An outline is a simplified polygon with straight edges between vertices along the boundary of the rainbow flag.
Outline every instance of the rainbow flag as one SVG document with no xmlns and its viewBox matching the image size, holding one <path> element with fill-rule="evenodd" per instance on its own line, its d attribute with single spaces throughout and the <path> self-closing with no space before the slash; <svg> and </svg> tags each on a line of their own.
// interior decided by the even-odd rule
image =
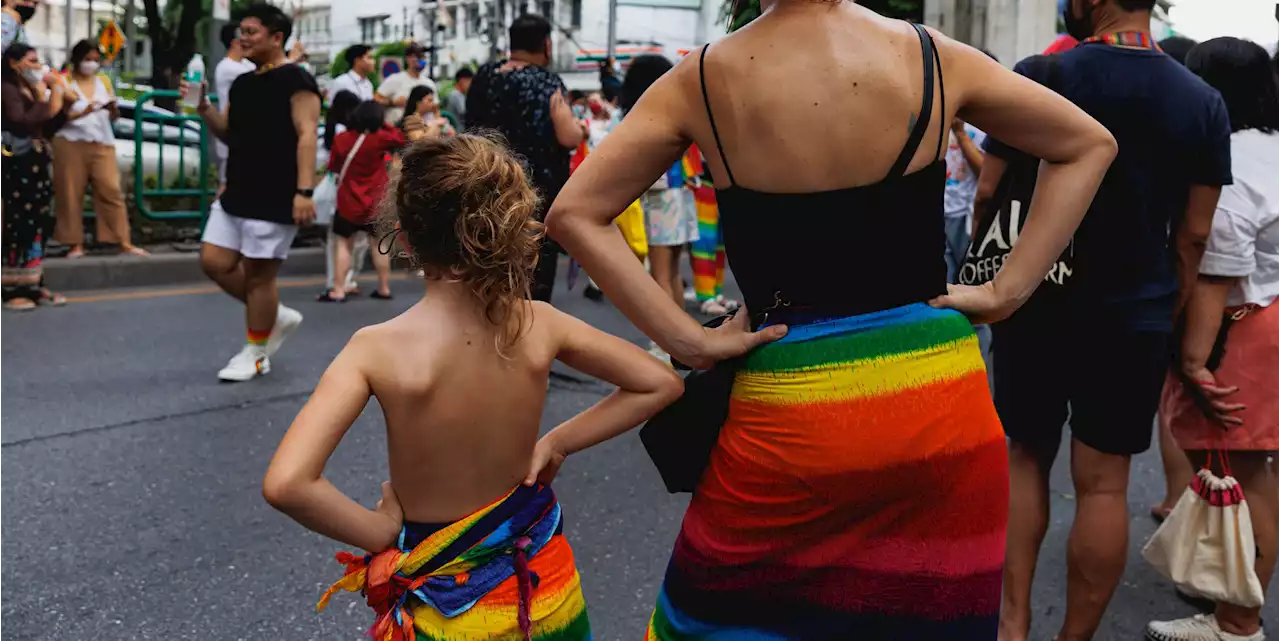
<svg viewBox="0 0 1280 641">
<path fill-rule="evenodd" d="M 695 177 L 700 178 L 700 184 L 694 188 L 695 203 L 699 237 L 692 244 L 690 255 L 694 281 L 693 285 L 698 302 L 714 299 L 722 294 L 724 280 L 725 258 L 723 239 L 720 237 L 718 207 L 714 188 L 705 169 L 701 153 L 696 145 L 691 145 L 682 158 L 682 167 L 687 180 L 691 181 Z"/>
<path fill-rule="evenodd" d="M 345 576 L 326 591 L 316 607 L 322 611 L 334 594 L 342 590 L 363 593 L 376 616 L 368 635 L 376 641 L 434 641 L 482 639 L 518 639 L 545 641 L 589 641 L 591 634 L 574 557 L 562 533 L 561 509 L 550 487 L 518 487 L 490 505 L 452 524 L 425 533 L 426 526 L 406 523 L 397 546 L 376 555 L 359 556 L 340 551 L 336 559 L 346 567 Z"/>
<path fill-rule="evenodd" d="M 1004 434 L 990 396 L 984 366 L 973 327 L 963 315 L 920 303 L 859 316 L 824 318 L 793 309 L 777 314 L 790 330 L 785 338 L 750 353 L 736 378 L 727 422 L 685 516 L 647 633 L 648 641 L 698 639 L 814 639 L 992 641 L 997 632 L 1008 503 L 1008 467 Z"/>
</svg>

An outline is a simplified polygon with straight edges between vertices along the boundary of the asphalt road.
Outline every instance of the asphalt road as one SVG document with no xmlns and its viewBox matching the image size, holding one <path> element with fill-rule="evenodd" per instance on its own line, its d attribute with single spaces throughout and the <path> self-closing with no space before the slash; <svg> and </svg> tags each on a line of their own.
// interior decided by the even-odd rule
<svg viewBox="0 0 1280 641">
<path fill-rule="evenodd" d="M 341 595 L 322 615 L 313 612 L 318 595 L 342 573 L 331 555 L 339 548 L 277 514 L 260 498 L 259 481 L 275 446 L 326 366 L 355 329 L 387 318 L 410 305 L 423 290 L 416 281 L 398 280 L 395 302 L 360 299 L 341 306 L 311 302 L 315 285 L 284 288 L 282 299 L 307 315 L 303 326 L 274 360 L 270 376 L 248 384 L 220 385 L 214 375 L 242 342 L 241 308 L 217 293 L 153 290 L 2 317 L 2 486 L 0 526 L 3 631 L 5 639 L 93 640 L 156 639 L 278 640 L 361 639 L 371 617 L 359 596 Z M 571 459 L 556 483 L 581 571 L 597 640 L 637 639 L 643 632 L 687 499 L 667 495 L 635 435 L 628 435 Z M 1130 565 L 1098 640 L 1137 640 L 1147 620 L 1190 613 L 1139 556 L 1140 545 L 1155 530 L 1145 511 L 1162 490 L 1158 459 L 1152 451 L 1133 465 Z M 1073 507 L 1071 487 L 1061 460 L 1053 484 L 1053 519 L 1036 586 L 1036 639 L 1051 639 L 1065 604 L 1065 541 Z M 387 472 L 380 411 L 371 404 L 330 462 L 329 477 L 343 490 L 371 505 Z M 599 382 L 555 377 L 542 419 L 552 427 L 608 392 Z M 574 292 L 559 294 L 558 305 L 602 328 L 641 343 L 642 337 L 608 303 L 593 303 Z M 1276 632 L 1275 584 L 1266 614 L 1268 631 Z"/>
</svg>

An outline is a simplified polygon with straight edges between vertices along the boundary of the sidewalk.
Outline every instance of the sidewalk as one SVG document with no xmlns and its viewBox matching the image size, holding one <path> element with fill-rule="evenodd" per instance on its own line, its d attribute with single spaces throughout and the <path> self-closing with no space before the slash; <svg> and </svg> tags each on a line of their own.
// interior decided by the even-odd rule
<svg viewBox="0 0 1280 641">
<path fill-rule="evenodd" d="M 169 245 L 146 247 L 153 255 L 149 257 L 91 254 L 78 259 L 50 258 L 45 261 L 45 284 L 54 291 L 80 291 L 182 285 L 204 283 L 208 281 L 200 266 L 198 251 L 177 251 Z M 279 271 L 282 277 L 325 275 L 325 258 L 323 247 L 294 247 Z"/>
</svg>

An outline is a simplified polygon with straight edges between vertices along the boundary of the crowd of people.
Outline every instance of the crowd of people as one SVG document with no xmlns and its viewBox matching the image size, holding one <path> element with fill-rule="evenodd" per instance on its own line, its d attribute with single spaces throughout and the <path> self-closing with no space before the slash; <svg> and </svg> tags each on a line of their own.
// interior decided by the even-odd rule
<svg viewBox="0 0 1280 641">
<path fill-rule="evenodd" d="M 0 21 L 3 27 L 3 130 L 6 162 L 4 172 L 5 184 L 15 186 L 4 191 L 4 210 L 12 214 L 4 217 L 3 304 L 6 310 L 29 311 L 41 306 L 61 306 L 66 298 L 43 285 L 43 262 L 51 239 L 67 248 L 66 258 L 75 259 L 85 256 L 84 203 L 87 191 L 92 188 L 96 242 L 117 247 L 121 254 L 148 256 L 145 250 L 133 244 L 115 151 L 112 124 L 119 116 L 115 91 L 106 75 L 100 73 L 102 53 L 87 39 L 76 43 L 69 52 L 65 73 L 52 72 L 26 39 L 23 24 L 35 15 L 36 3 L 29 0 L 4 0 Z"/>
<path fill-rule="evenodd" d="M 650 639 L 755 636 L 772 638 L 1027 639 L 1031 628 L 1031 581 L 1048 523 L 1048 476 L 1069 420 L 1076 513 L 1068 545 L 1067 600 L 1059 640 L 1092 639 L 1123 572 L 1128 548 L 1127 487 L 1131 458 L 1150 447 L 1154 418 L 1187 457 L 1171 461 L 1171 487 L 1185 486 L 1195 465 L 1221 477 L 1226 458 L 1252 508 L 1257 582 L 1266 587 L 1276 564 L 1276 439 L 1277 84 L 1274 60 L 1254 44 L 1225 37 L 1191 47 L 1184 66 L 1150 39 L 1150 0 L 1076 0 L 1061 7 L 1076 48 L 1020 62 L 1010 74 L 990 56 L 858 8 L 778 0 L 755 25 L 675 65 L 658 57 L 636 59 L 619 84 L 574 95 L 549 70 L 549 25 L 531 16 L 512 25 L 512 57 L 481 67 L 467 96 L 468 125 L 497 130 L 525 165 L 538 198 L 508 182 L 518 166 L 486 139 L 467 136 L 410 149 L 389 202 L 403 242 L 429 279 L 426 299 L 403 316 L 352 339 L 286 437 L 263 485 L 268 500 L 309 527 L 371 553 L 345 557 L 348 575 L 331 590 L 375 590 L 376 634 L 395 639 L 410 625 L 437 637 L 466 627 L 552 638 L 588 638 L 583 600 L 549 483 L 567 456 L 622 432 L 664 408 L 678 391 L 675 381 L 583 326 L 568 344 L 553 307 L 517 303 L 524 293 L 547 302 L 560 246 L 585 267 L 590 281 L 652 339 L 655 353 L 713 372 L 731 367 L 727 411 L 704 384 L 685 389 L 683 429 L 719 431 L 682 526 L 648 632 Z M 749 310 L 710 330 L 686 315 L 678 257 L 702 232 L 698 187 L 726 212 L 723 239 Z M 323 462 L 371 395 L 389 411 L 391 478 L 376 509 L 362 512 L 323 481 Z M 616 394 L 535 441 L 548 361 L 553 356 L 620 386 Z M 1257 605 L 1220 599 L 1192 618 L 1152 622 L 1143 633 L 1156 641 L 1264 640 Z M 428 323 L 446 336 L 417 339 L 422 359 L 451 372 L 447 381 L 421 369 L 382 372 L 378 356 Z M 782 96 L 766 90 L 815 64 L 828 64 L 856 92 Z M 476 439 L 466 386 L 511 386 L 515 394 L 479 422 L 503 432 Z M 638 202 L 647 220 L 645 252 L 638 252 L 619 220 Z M 820 50 L 776 43 L 817 42 L 829 28 L 864 34 Z M 500 561 L 482 561 L 443 544 L 459 536 Z M 449 341 L 455 335 L 492 337 L 482 356 Z M 975 282 L 988 246 L 1003 247 L 999 265 Z M 458 572 L 493 577 L 481 586 L 438 580 Z M 832 112 L 866 126 L 832 129 Z M 529 585 L 533 575 L 555 577 L 546 590 Z M 439 435 L 430 450 L 412 435 Z M 447 598 L 475 607 L 449 610 Z M 908 131 L 893 129 L 905 111 Z"/>
<path fill-rule="evenodd" d="M 318 300 L 340 303 L 359 291 L 353 276 L 368 252 L 379 276 L 374 298 L 390 298 L 391 253 L 402 253 L 426 281 L 426 296 L 397 318 L 358 331 L 326 372 L 281 443 L 262 483 L 266 500 L 308 528 L 367 553 L 338 555 L 347 572 L 329 591 L 363 591 L 376 615 L 372 635 L 380 641 L 466 634 L 529 639 L 591 639 L 581 584 L 551 483 L 567 457 L 659 416 L 647 429 L 679 425 L 681 453 L 649 452 L 658 465 L 692 466 L 697 480 L 645 638 L 921 639 L 1026 641 L 1031 633 L 1033 575 L 1049 524 L 1049 476 L 1068 428 L 1074 498 L 1060 641 L 1093 639 L 1124 571 L 1129 548 L 1128 487 L 1131 461 L 1159 435 L 1171 494 L 1151 515 L 1175 521 L 1197 479 L 1233 477 L 1251 512 L 1248 575 L 1265 591 L 1277 565 L 1277 450 L 1280 437 L 1280 158 L 1276 60 L 1257 44 L 1233 38 L 1155 43 L 1149 31 L 1154 0 L 1061 0 L 1062 19 L 1076 46 L 1004 67 L 989 54 L 853 4 L 773 0 L 753 25 L 674 63 L 659 56 L 639 56 L 622 77 L 605 65 L 599 92 L 571 93 L 551 68 L 551 23 L 529 14 L 511 23 L 509 56 L 457 74 L 453 93 L 441 100 L 416 45 L 405 50 L 406 69 L 373 87 L 370 48 L 351 46 L 317 138 L 323 103 L 314 79 L 285 55 L 292 22 L 275 6 L 253 4 L 230 34 L 225 100 L 197 108 L 211 134 L 227 144 L 222 189 L 204 232 L 201 260 L 208 277 L 245 306 L 246 342 L 218 378 L 245 382 L 270 372 L 270 358 L 303 318 L 278 300 L 275 277 L 299 227 L 315 220 L 318 169 L 336 188 L 329 284 Z M 94 137 L 112 111 L 87 49 L 68 83 L 47 76 L 29 47 L 4 49 L 5 299 L 55 302 L 40 283 L 39 260 L 52 224 L 49 195 L 75 189 L 49 176 L 50 150 L 82 180 L 98 180 Z M 345 496 L 323 477 L 325 463 L 372 396 L 386 415 L 390 479 L 372 511 Z M 1155 641 L 1262 641 L 1261 603 L 1177 587 L 1203 613 L 1133 631 Z M 562 252 L 587 271 L 586 296 L 609 299 L 652 341 L 648 352 L 558 311 L 550 303 Z M 539 423 L 553 359 L 618 386 L 617 392 L 539 437 Z M 721 293 L 727 259 L 745 299 L 742 305 Z M 127 228 L 110 218 L 97 223 L 129 252 Z M 787 81 L 818 68 L 833 82 L 801 86 Z M 691 256 L 692 290 L 682 276 L 681 253 Z M 672 363 L 701 371 L 682 381 Z"/>
</svg>

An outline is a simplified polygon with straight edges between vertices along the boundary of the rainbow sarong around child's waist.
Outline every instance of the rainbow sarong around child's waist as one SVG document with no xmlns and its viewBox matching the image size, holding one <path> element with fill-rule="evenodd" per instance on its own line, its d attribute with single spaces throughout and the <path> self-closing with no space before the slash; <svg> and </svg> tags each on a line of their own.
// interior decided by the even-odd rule
<svg viewBox="0 0 1280 641">
<path fill-rule="evenodd" d="M 370 634 L 375 641 L 507 639 L 583 641 L 591 638 L 580 581 L 569 546 L 562 533 L 561 509 L 550 487 L 519 487 L 483 509 L 423 536 L 419 525 L 406 524 L 397 546 L 376 555 L 359 556 L 340 551 L 336 559 L 347 567 L 345 576 L 326 591 L 316 606 L 321 611 L 337 591 L 362 592 L 376 615 Z"/>
</svg>

